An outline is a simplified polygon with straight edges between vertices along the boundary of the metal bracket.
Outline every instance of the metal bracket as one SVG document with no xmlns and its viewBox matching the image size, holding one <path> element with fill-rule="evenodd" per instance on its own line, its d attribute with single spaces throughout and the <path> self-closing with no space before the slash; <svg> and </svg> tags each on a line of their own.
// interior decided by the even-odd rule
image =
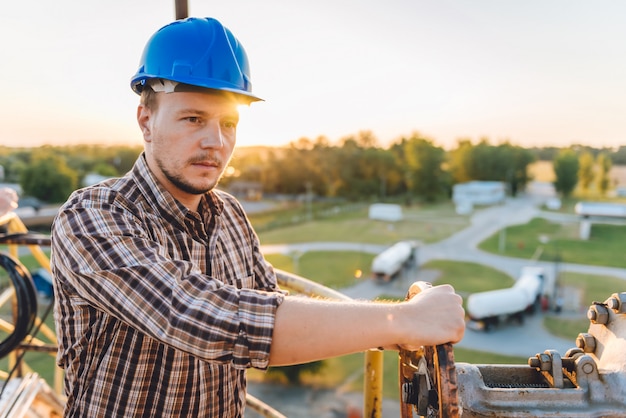
<svg viewBox="0 0 626 418">
<path fill-rule="evenodd" d="M 560 354 L 555 350 L 545 350 L 544 353 L 537 354 L 536 357 L 529 359 L 529 365 L 538 369 L 542 374 L 548 383 L 554 388 L 564 388 L 563 369 L 562 370 L 563 364 Z"/>
</svg>

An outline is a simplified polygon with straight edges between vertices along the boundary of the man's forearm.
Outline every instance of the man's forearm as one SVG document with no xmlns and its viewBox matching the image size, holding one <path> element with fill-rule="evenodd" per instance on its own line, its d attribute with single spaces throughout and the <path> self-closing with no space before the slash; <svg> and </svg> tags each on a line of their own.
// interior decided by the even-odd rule
<svg viewBox="0 0 626 418">
<path fill-rule="evenodd" d="M 398 308 L 391 304 L 360 302 L 339 302 L 293 297 L 287 297 L 278 308 L 270 357 L 270 365 L 275 366 L 307 362 L 362 351 L 382 345 L 392 344 L 396 341 L 393 336 L 393 310 Z"/>
<path fill-rule="evenodd" d="M 445 285 L 425 290 L 409 301 L 397 303 L 328 301 L 295 297 L 287 297 L 277 310 L 269 363 L 274 366 L 307 362 L 362 351 L 379 346 L 390 347 L 400 345 L 407 348 L 460 341 L 464 332 L 464 313 L 460 296 L 456 295 L 452 287 Z"/>
</svg>

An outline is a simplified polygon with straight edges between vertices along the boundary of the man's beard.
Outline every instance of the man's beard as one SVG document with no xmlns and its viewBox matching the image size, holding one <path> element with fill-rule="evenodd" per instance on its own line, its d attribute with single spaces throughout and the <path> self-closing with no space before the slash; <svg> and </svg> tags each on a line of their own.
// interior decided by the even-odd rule
<svg viewBox="0 0 626 418">
<path fill-rule="evenodd" d="M 186 193 L 196 195 L 201 195 L 206 193 L 216 187 L 221 178 L 221 174 L 214 183 L 207 186 L 201 187 L 195 186 L 188 181 L 186 179 L 183 175 L 171 173 L 165 166 L 159 158 L 156 161 L 160 169 L 167 179 L 169 181 L 176 187 Z M 208 160 L 205 158 L 203 159 L 196 159 L 189 161 L 191 163 Z M 218 163 L 221 168 L 222 166 L 221 161 L 217 159 L 211 159 Z"/>
</svg>

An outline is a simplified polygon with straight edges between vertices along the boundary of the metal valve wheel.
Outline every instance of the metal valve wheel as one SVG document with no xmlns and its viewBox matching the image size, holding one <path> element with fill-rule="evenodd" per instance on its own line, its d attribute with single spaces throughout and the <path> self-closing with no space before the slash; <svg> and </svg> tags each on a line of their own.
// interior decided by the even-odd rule
<svg viewBox="0 0 626 418">
<path fill-rule="evenodd" d="M 456 369 L 455 370 L 453 349 L 451 344 L 444 344 L 435 346 L 425 346 L 416 351 L 400 349 L 399 356 L 399 373 L 401 418 L 412 418 L 414 412 L 421 417 L 459 418 Z M 413 286 L 407 296 L 407 300 L 431 285 L 425 282 L 419 282 L 419 288 Z"/>
</svg>

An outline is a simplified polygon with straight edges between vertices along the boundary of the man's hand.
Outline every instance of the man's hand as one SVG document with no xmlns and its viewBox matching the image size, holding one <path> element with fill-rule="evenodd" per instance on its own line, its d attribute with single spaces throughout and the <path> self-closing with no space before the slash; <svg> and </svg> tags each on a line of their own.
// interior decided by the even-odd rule
<svg viewBox="0 0 626 418">
<path fill-rule="evenodd" d="M 463 338 L 465 327 L 464 310 L 462 306 L 462 298 L 455 293 L 452 286 L 446 285 L 424 288 L 418 283 L 414 283 L 408 293 L 413 297 L 404 303 L 403 315 L 400 319 L 404 330 L 404 336 L 400 338 L 402 348 L 413 350 L 420 346 L 432 346 L 447 343 L 457 343 Z"/>
</svg>

